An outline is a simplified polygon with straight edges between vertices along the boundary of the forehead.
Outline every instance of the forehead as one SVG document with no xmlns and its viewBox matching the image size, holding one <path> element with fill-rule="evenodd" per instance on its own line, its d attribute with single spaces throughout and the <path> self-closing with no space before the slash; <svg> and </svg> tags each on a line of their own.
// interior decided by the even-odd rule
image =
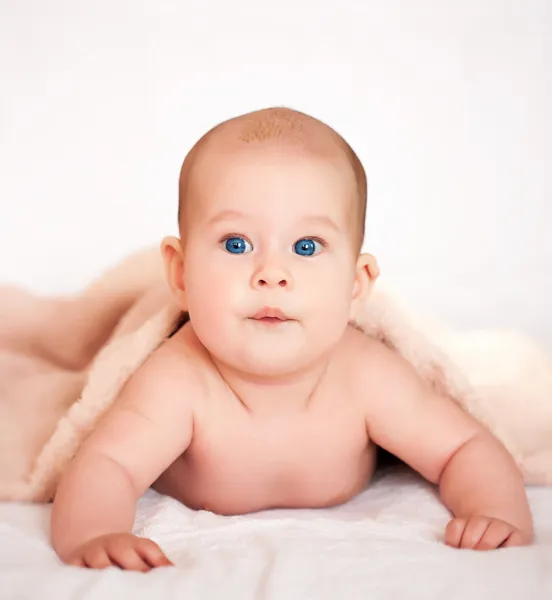
<svg viewBox="0 0 552 600">
<path fill-rule="evenodd" d="M 191 175 L 189 193 L 198 215 L 208 219 L 218 211 L 232 209 L 251 215 L 257 215 L 271 218 L 276 214 L 296 215 L 303 212 L 329 214 L 338 221 L 345 223 L 355 197 L 355 183 L 351 168 L 343 157 L 336 153 L 313 153 L 302 147 L 288 147 L 277 144 L 263 144 L 262 148 L 246 145 L 236 147 L 220 148 L 216 151 L 204 153 L 198 160 Z"/>
</svg>

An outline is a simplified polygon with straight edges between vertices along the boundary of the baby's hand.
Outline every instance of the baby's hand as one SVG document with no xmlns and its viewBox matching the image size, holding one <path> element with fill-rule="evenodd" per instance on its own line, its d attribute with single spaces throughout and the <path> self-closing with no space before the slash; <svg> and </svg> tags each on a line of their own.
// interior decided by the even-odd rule
<svg viewBox="0 0 552 600">
<path fill-rule="evenodd" d="M 123 569 L 144 572 L 156 567 L 172 566 L 172 564 L 156 543 L 146 538 L 141 538 L 128 533 L 116 533 L 99 537 L 89 541 L 77 549 L 65 562 L 70 565 L 96 569 L 101 569 L 113 566 Z"/>
<path fill-rule="evenodd" d="M 527 537 L 521 530 L 506 522 L 498 519 L 478 515 L 467 518 L 455 518 L 448 523 L 445 534 L 445 541 L 447 545 L 457 548 L 480 550 L 490 550 L 505 547 L 522 546 L 529 543 Z"/>
</svg>

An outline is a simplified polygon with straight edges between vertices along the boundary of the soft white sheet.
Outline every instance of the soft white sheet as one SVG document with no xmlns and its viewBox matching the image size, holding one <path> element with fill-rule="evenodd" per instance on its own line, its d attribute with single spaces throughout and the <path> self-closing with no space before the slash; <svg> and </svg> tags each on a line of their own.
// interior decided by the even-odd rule
<svg viewBox="0 0 552 600">
<path fill-rule="evenodd" d="M 161 545 L 178 567 L 154 571 L 147 574 L 127 573 L 114 569 L 93 572 L 61 565 L 48 544 L 49 506 L 0 504 L 0 599 L 38 598 L 42 599 L 175 598 L 229 598 L 269 600 L 370 598 L 471 599 L 499 597 L 503 600 L 552 598 L 552 488 L 528 488 L 536 525 L 536 541 L 531 547 L 500 550 L 486 553 L 454 550 L 442 544 L 442 535 L 449 515 L 438 499 L 433 488 L 404 467 L 380 473 L 365 492 L 345 505 L 326 510 L 278 510 L 237 517 L 221 517 L 205 511 L 193 511 L 150 490 L 141 500 L 135 526 L 135 533 L 150 536 Z"/>
</svg>

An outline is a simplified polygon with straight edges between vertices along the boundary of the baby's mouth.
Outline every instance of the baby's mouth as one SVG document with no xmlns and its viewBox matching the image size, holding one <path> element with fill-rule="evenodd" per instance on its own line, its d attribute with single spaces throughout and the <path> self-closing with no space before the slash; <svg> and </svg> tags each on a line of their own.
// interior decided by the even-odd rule
<svg viewBox="0 0 552 600">
<path fill-rule="evenodd" d="M 264 317 L 260 318 L 256 318 L 253 320 L 259 321 L 265 323 L 274 323 L 272 324 L 282 323 L 286 321 L 286 319 L 282 319 L 275 317 Z"/>
<path fill-rule="evenodd" d="M 264 323 L 269 324 L 277 324 L 286 322 L 292 320 L 284 312 L 277 308 L 269 307 L 264 307 L 258 311 L 250 318 L 255 321 Z"/>
</svg>

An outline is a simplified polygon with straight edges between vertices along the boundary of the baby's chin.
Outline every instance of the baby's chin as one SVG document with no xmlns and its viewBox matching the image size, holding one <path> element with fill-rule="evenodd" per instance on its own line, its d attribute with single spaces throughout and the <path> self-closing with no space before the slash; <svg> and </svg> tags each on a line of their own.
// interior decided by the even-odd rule
<svg viewBox="0 0 552 600">
<path fill-rule="evenodd" d="M 260 379 L 284 377 L 303 372 L 316 365 L 328 352 L 328 345 L 334 347 L 336 340 L 332 339 L 320 338 L 320 331 L 314 331 L 299 321 L 276 323 L 270 321 L 258 323 L 248 320 L 240 323 L 238 327 L 215 327 L 210 330 L 218 333 L 204 338 L 204 345 L 213 357 L 230 368 L 245 375 L 251 375 Z"/>
<path fill-rule="evenodd" d="M 299 371 L 303 370 L 307 365 L 303 364 L 302 357 L 294 355 L 290 356 L 289 355 L 284 358 L 280 356 L 268 355 L 260 359 L 257 357 L 250 357 L 246 360 L 236 367 L 244 373 L 260 379 L 273 378 L 285 378 L 293 375 Z"/>
<path fill-rule="evenodd" d="M 261 379 L 268 378 L 286 377 L 309 368 L 309 364 L 316 361 L 316 353 L 305 351 L 305 346 L 297 340 L 287 340 L 283 339 L 270 341 L 264 340 L 254 340 L 248 339 L 244 344 L 239 352 L 227 354 L 225 362 L 234 369 L 241 372 Z"/>
</svg>

